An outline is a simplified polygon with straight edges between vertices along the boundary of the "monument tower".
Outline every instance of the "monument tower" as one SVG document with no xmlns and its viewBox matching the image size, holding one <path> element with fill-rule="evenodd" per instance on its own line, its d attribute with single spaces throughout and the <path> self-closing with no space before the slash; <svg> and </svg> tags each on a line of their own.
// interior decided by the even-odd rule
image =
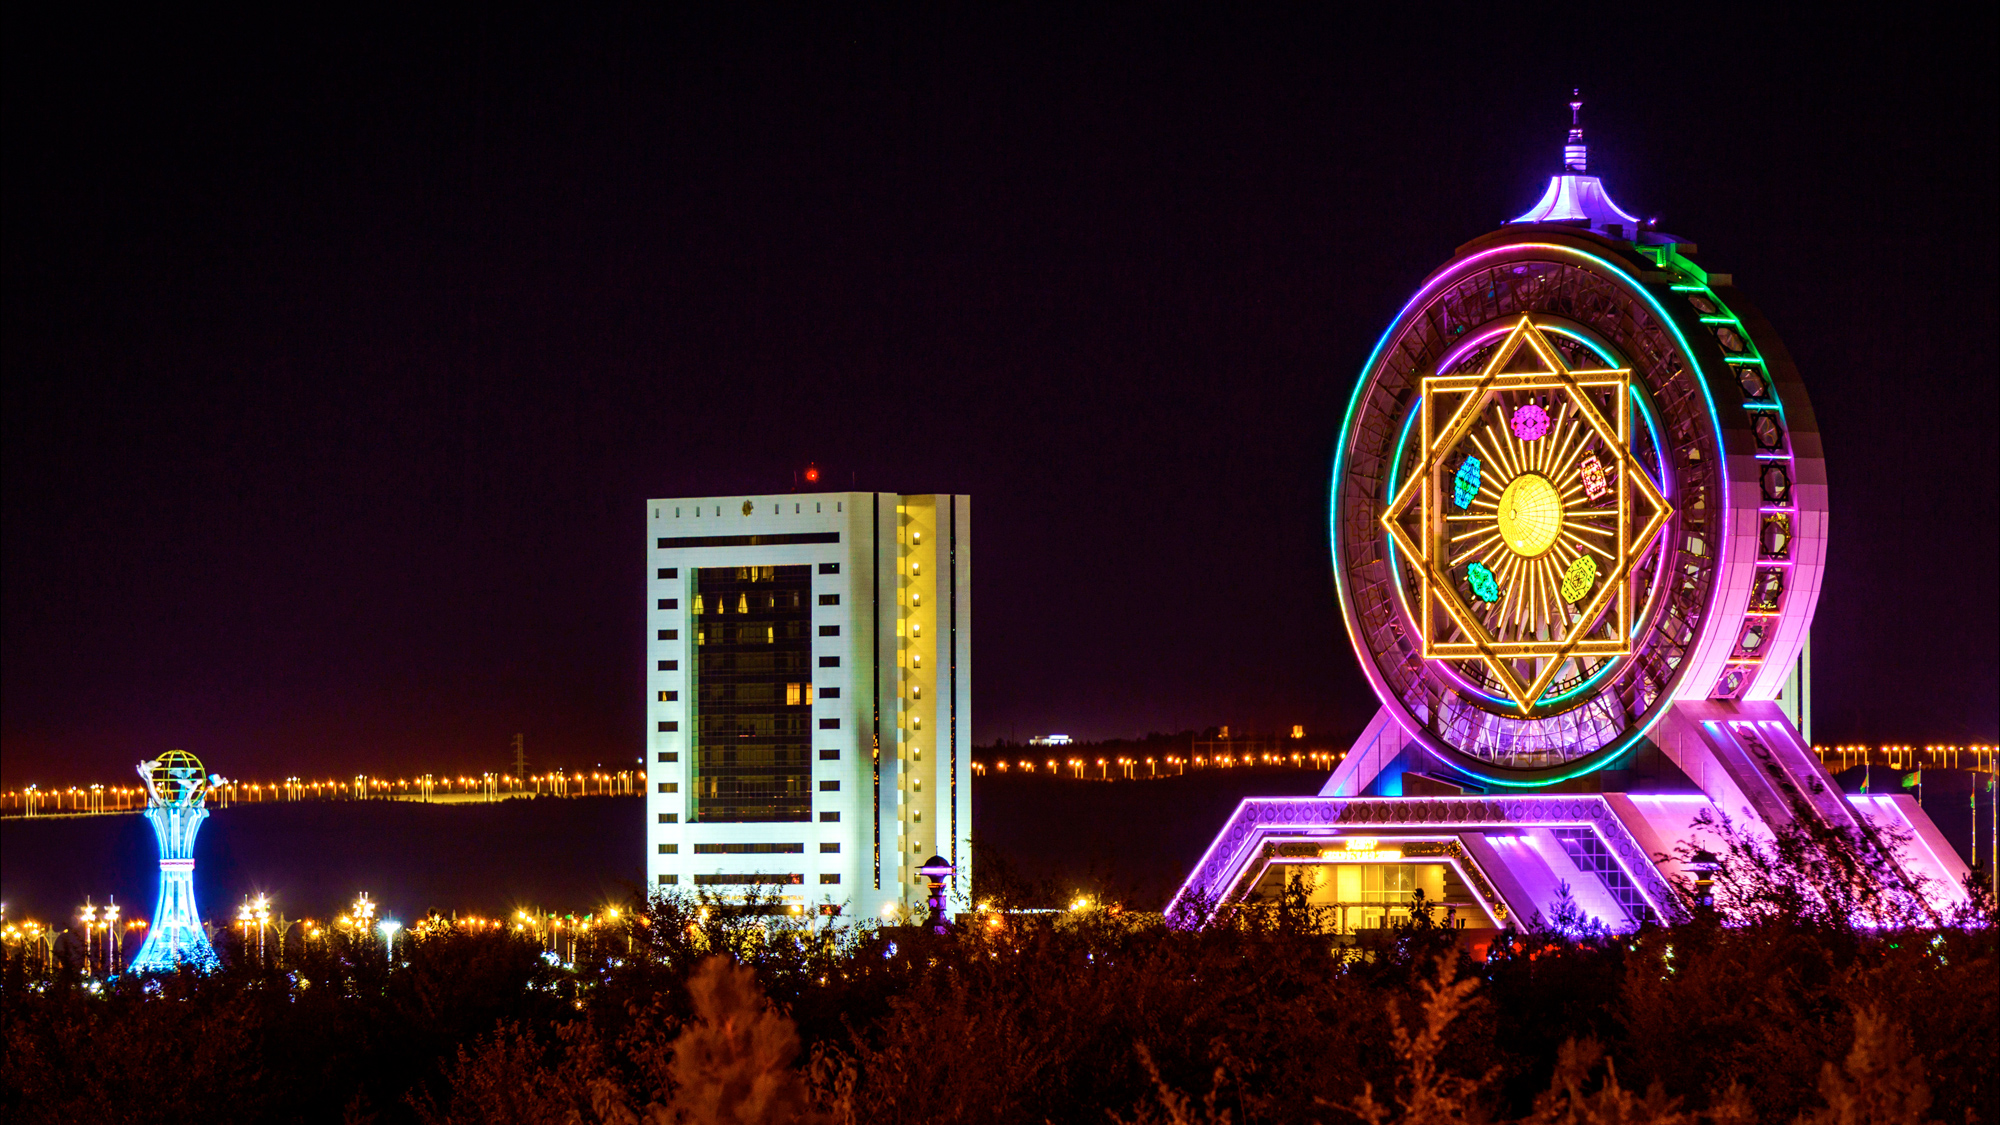
<svg viewBox="0 0 2000 1125">
<path fill-rule="evenodd" d="M 219 960 L 202 926 L 193 891 L 194 843 L 199 827 L 209 814 L 203 802 L 210 783 L 222 780 L 204 774 L 202 763 L 193 755 L 175 749 L 156 760 L 140 763 L 136 769 L 148 792 L 146 816 L 154 830 L 159 845 L 160 887 L 155 915 L 145 943 L 129 967 L 133 972 L 171 971 L 184 962 L 203 968 L 215 968 Z"/>
</svg>

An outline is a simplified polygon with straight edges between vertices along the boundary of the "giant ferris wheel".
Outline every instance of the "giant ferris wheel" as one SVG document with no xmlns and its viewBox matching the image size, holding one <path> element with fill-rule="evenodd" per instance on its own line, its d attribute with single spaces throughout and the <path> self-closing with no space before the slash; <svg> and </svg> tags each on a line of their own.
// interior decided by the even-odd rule
<svg viewBox="0 0 2000 1125">
<path fill-rule="evenodd" d="M 1616 930 L 1679 915 L 1673 851 L 1709 812 L 1769 830 L 1803 821 L 1868 836 L 1883 880 L 1940 907 L 1957 900 L 1965 866 L 1908 797 L 1844 793 L 1802 735 L 1801 658 L 1821 585 L 1828 500 L 1817 425 L 1797 371 L 1775 332 L 1728 276 L 1698 264 L 1696 247 L 1619 208 L 1588 168 L 1575 100 L 1563 167 L 1531 210 L 1468 244 L 1425 280 L 1392 321 L 1365 363 L 1340 429 L 1329 503 L 1333 568 L 1347 634 L 1382 706 L 1315 797 L 1248 798 L 1231 815 L 1168 908 L 1169 918 L 1199 920 L 1218 903 L 1268 901 L 1301 888 L 1345 930 L 1390 924 L 1410 887 L 1473 929 L 1543 916 L 1571 897 Z"/>
<path fill-rule="evenodd" d="M 1580 128 L 1573 128 L 1565 172 L 1527 215 L 1467 245 L 1425 281 L 1381 337 L 1354 392 L 1340 436 L 1332 488 L 1331 533 L 1336 581 L 1349 636 L 1378 695 L 1406 734 L 1459 772 L 1492 784 L 1534 787 L 1613 764 L 1678 700 L 1772 700 L 1794 668 L 1818 595 L 1826 519 L 1823 461 L 1810 404 L 1783 343 L 1729 277 L 1695 264 L 1695 247 L 1624 213 L 1585 170 Z"/>
</svg>

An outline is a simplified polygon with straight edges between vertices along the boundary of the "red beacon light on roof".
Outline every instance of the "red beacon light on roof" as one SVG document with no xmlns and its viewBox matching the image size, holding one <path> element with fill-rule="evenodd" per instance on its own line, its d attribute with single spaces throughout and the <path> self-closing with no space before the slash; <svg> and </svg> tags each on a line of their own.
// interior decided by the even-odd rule
<svg viewBox="0 0 2000 1125">
<path fill-rule="evenodd" d="M 809 463 L 804 473 L 804 478 L 807 483 L 817 483 L 820 477 L 820 473 L 815 464 Z"/>
</svg>

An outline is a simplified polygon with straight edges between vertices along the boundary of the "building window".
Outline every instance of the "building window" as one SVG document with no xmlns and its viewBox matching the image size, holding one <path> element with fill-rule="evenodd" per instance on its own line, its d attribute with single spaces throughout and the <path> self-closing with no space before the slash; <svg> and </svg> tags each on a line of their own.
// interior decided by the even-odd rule
<svg viewBox="0 0 2000 1125">
<path fill-rule="evenodd" d="M 803 873 L 733 873 L 729 874 L 697 874 L 694 879 L 696 886 L 747 885 L 803 885 Z"/>
<path fill-rule="evenodd" d="M 840 604 L 840 596 L 837 592 L 818 595 L 818 604 L 825 606 L 836 606 Z"/>
<path fill-rule="evenodd" d="M 820 574 L 840 574 L 840 564 L 837 562 L 821 563 L 818 569 Z"/>
<path fill-rule="evenodd" d="M 657 849 L 659 854 L 678 854 L 678 843 L 663 843 L 658 845 Z"/>
<path fill-rule="evenodd" d="M 839 822 L 841 814 L 837 811 L 824 811 L 819 814 L 820 823 L 830 823 Z"/>
<path fill-rule="evenodd" d="M 836 748 L 829 748 L 819 750 L 819 760 L 832 761 L 840 760 L 840 750 Z"/>
<path fill-rule="evenodd" d="M 662 671 L 678 671 L 678 660 L 659 660 L 657 663 L 657 670 Z"/>
<path fill-rule="evenodd" d="M 802 854 L 804 849 L 801 842 L 782 842 L 778 843 L 717 843 L 695 844 L 693 854 L 702 855 L 731 854 Z"/>
<path fill-rule="evenodd" d="M 837 636 L 841 633 L 839 625 L 820 625 L 818 631 L 819 635 L 824 637 Z"/>
<path fill-rule="evenodd" d="M 839 884 L 842 876 L 838 873 L 822 873 L 819 877 L 819 881 L 821 885 Z"/>
<path fill-rule="evenodd" d="M 678 700 L 678 690 L 662 690 L 658 692 L 658 701 L 663 702 L 674 702 Z"/>
<path fill-rule="evenodd" d="M 658 721 L 657 726 L 657 732 L 674 732 L 678 731 L 678 720 Z"/>
<path fill-rule="evenodd" d="M 658 885 L 678 885 L 678 874 L 662 874 L 658 876 Z"/>
<path fill-rule="evenodd" d="M 840 688 L 836 686 L 822 687 L 818 689 L 818 694 L 821 699 L 836 699 L 840 698 Z"/>
<path fill-rule="evenodd" d="M 678 629 L 662 629 L 657 631 L 657 639 L 662 640 L 678 640 Z"/>
<path fill-rule="evenodd" d="M 837 656 L 822 656 L 818 658 L 818 666 L 824 668 L 836 668 L 840 666 L 840 658 Z"/>
<path fill-rule="evenodd" d="M 657 761 L 661 763 L 673 763 L 678 762 L 678 752 L 660 752 L 657 756 Z"/>
<path fill-rule="evenodd" d="M 810 716 L 805 675 L 809 666 L 810 566 L 699 567 L 692 572 L 697 631 L 701 636 L 690 699 L 695 705 L 692 791 L 696 821 L 722 823 L 808 821 L 811 813 Z"/>
<path fill-rule="evenodd" d="M 662 610 L 673 610 L 678 609 L 678 598 L 663 598 L 657 600 L 657 609 Z"/>
<path fill-rule="evenodd" d="M 833 780 L 821 780 L 818 784 L 819 791 L 824 792 L 835 792 L 840 790 L 840 781 L 835 779 Z"/>
<path fill-rule="evenodd" d="M 678 822 L 678 813 L 659 813 L 657 819 L 658 823 L 665 824 L 673 824 Z"/>
<path fill-rule="evenodd" d="M 674 579 L 678 577 L 678 568 L 661 568 L 657 570 L 657 577 L 660 579 Z M 679 511 L 677 508 L 677 517 Z"/>
<path fill-rule="evenodd" d="M 838 729 L 840 725 L 840 720 L 836 717 L 830 718 L 821 718 L 818 723 L 819 729 Z"/>
<path fill-rule="evenodd" d="M 659 782 L 656 790 L 661 793 L 673 793 L 678 791 L 678 784 L 674 782 Z"/>
</svg>

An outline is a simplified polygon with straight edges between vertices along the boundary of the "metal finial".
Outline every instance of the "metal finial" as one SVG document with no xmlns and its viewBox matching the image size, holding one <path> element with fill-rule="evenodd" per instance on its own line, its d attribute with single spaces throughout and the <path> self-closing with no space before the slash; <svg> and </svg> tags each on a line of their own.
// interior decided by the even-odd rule
<svg viewBox="0 0 2000 1125">
<path fill-rule="evenodd" d="M 1583 131 L 1580 124 L 1580 108 L 1583 103 L 1580 94 L 1580 89 L 1573 89 L 1572 96 L 1569 105 L 1572 110 L 1572 123 L 1564 150 L 1564 165 L 1567 172 L 1581 174 L 1586 172 L 1587 164 L 1587 148 L 1583 140 Z"/>
</svg>

